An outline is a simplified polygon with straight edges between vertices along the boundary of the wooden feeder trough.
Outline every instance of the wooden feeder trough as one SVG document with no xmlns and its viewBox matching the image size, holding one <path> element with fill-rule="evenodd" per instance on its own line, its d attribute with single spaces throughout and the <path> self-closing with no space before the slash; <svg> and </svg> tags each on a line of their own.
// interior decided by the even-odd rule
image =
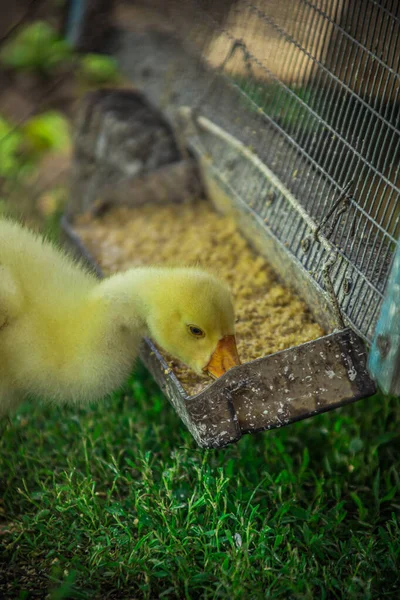
<svg viewBox="0 0 400 600">
<path fill-rule="evenodd" d="M 235 367 L 197 394 L 190 396 L 162 354 L 150 339 L 145 339 L 141 347 L 141 358 L 200 447 L 217 448 L 239 440 L 243 434 L 281 427 L 374 394 L 376 390 L 366 368 L 367 354 L 362 340 L 341 321 L 337 306 L 330 295 L 322 292 L 303 268 L 295 263 L 281 242 L 269 232 L 266 220 L 261 221 L 229 188 L 229 184 L 214 173 L 193 139 L 189 157 L 163 117 L 136 91 L 99 91 L 90 96 L 80 112 L 75 139 L 75 153 L 71 199 L 63 221 L 63 228 L 71 244 L 88 260 L 101 276 L 101 271 L 74 228 L 74 218 L 82 212 L 99 212 L 114 204 L 129 202 L 135 205 L 154 201 L 154 209 L 165 201 L 181 202 L 186 193 L 199 193 L 200 184 L 206 188 L 208 197 L 218 211 L 231 215 L 243 235 L 260 254 L 264 255 L 286 283 L 290 284 L 301 296 L 328 335 Z M 287 198 L 289 193 L 278 184 L 271 173 L 267 173 L 270 190 Z M 242 160 L 246 152 L 235 140 L 231 145 L 231 157 Z M 199 127 L 209 128 L 207 135 L 220 135 L 204 118 Z M 197 176 L 199 164 L 201 177 Z"/>
</svg>

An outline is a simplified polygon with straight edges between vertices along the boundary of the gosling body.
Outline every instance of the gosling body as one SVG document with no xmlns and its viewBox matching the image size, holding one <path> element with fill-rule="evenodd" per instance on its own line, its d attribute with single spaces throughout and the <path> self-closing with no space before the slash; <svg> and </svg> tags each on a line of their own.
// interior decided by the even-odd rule
<svg viewBox="0 0 400 600">
<path fill-rule="evenodd" d="M 199 372 L 205 369 L 216 349 L 220 340 L 234 335 L 234 314 L 231 294 L 226 286 L 205 270 L 194 268 L 136 268 L 101 280 L 61 249 L 15 222 L 3 218 L 0 222 L 0 415 L 14 409 L 25 397 L 32 396 L 52 402 L 85 402 L 102 398 L 120 386 L 131 372 L 143 335 L 149 335 L 166 350 Z M 193 325 L 205 334 L 199 338 L 193 336 Z M 239 360 L 231 356 L 230 367 Z"/>
</svg>

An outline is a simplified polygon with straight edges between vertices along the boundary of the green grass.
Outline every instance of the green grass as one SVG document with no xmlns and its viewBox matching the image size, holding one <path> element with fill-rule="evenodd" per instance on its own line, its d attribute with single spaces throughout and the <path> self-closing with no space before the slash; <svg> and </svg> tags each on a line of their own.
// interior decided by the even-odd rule
<svg viewBox="0 0 400 600">
<path fill-rule="evenodd" d="M 0 569 L 0 598 L 99 598 L 179 598 L 196 598 L 395 599 L 400 591 L 399 556 L 400 551 L 399 530 L 400 402 L 379 396 L 273 432 L 244 437 L 239 443 L 218 451 L 199 450 L 165 399 L 141 367 L 126 391 L 101 404 L 83 409 L 26 405 L 4 426 L 0 440 L 0 462 L 2 527 Z"/>
</svg>

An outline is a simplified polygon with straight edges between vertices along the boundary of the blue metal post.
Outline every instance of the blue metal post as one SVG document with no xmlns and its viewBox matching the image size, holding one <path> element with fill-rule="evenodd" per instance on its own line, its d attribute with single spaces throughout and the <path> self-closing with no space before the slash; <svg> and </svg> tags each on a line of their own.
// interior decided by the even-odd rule
<svg viewBox="0 0 400 600">
<path fill-rule="evenodd" d="M 386 293 L 382 306 L 380 316 L 376 328 L 373 342 L 369 356 L 368 365 L 371 375 L 375 380 L 384 393 L 400 396 L 400 242 L 398 242 L 393 264 L 388 282 Z"/>
<path fill-rule="evenodd" d="M 67 40 L 73 48 L 75 47 L 80 37 L 83 20 L 85 14 L 86 8 L 86 0 L 70 0 L 68 8 L 68 13 L 65 36 Z"/>
</svg>

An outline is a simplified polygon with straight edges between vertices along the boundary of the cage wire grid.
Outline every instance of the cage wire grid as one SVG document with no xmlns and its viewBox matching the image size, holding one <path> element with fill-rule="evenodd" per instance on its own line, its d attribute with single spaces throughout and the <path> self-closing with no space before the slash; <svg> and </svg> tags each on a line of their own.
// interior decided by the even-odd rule
<svg viewBox="0 0 400 600">
<path fill-rule="evenodd" d="M 330 243 L 338 258 L 332 262 L 330 273 L 338 301 L 348 323 L 367 341 L 371 341 L 400 229 L 399 182 L 400 155 L 399 106 L 400 17 L 398 2 L 321 0 L 317 2 L 302 0 L 276 2 L 237 0 L 214 3 L 207 0 L 186 0 L 177 7 L 169 8 L 170 23 L 174 23 L 176 35 L 197 52 L 206 65 L 229 85 L 229 94 L 211 74 L 208 84 L 192 94 L 191 104 L 195 111 L 221 126 L 253 150 L 294 196 Z M 253 164 L 230 165 L 226 145 L 214 136 L 203 136 L 200 151 L 212 157 L 212 168 L 217 175 L 229 173 L 229 185 L 314 278 L 324 288 L 324 266 L 330 258 L 329 249 L 318 243 L 318 236 L 311 236 L 307 222 L 292 210 L 266 180 L 260 183 Z M 180 70 L 181 86 L 194 87 L 191 74 Z M 185 6 L 192 18 L 183 27 L 179 17 Z"/>
<path fill-rule="evenodd" d="M 152 0 L 177 36 L 207 65 L 207 75 L 196 82 L 191 74 L 183 69 L 174 74 L 191 107 L 229 132 L 255 153 L 295 198 L 338 255 L 331 267 L 330 274 L 339 304 L 349 324 L 369 343 L 372 338 L 394 252 L 400 232 L 400 131 L 399 74 L 400 52 L 400 8 L 397 0 L 317 0 L 270 0 L 188 0 L 163 3 Z M 271 235 L 281 242 L 320 286 L 324 288 L 324 267 L 330 259 L 331 250 L 310 233 L 309 225 L 300 212 L 296 212 L 271 182 L 261 177 L 257 166 L 247 161 L 233 165 L 225 143 L 215 135 L 203 136 L 199 152 L 212 157 L 212 168 L 217 176 L 229 173 L 229 187 L 268 228 Z M 35 108 L 17 121 L 16 129 L 46 104 L 47 91 L 37 99 Z M 64 83 L 62 78 L 50 84 L 50 91 Z"/>
</svg>

